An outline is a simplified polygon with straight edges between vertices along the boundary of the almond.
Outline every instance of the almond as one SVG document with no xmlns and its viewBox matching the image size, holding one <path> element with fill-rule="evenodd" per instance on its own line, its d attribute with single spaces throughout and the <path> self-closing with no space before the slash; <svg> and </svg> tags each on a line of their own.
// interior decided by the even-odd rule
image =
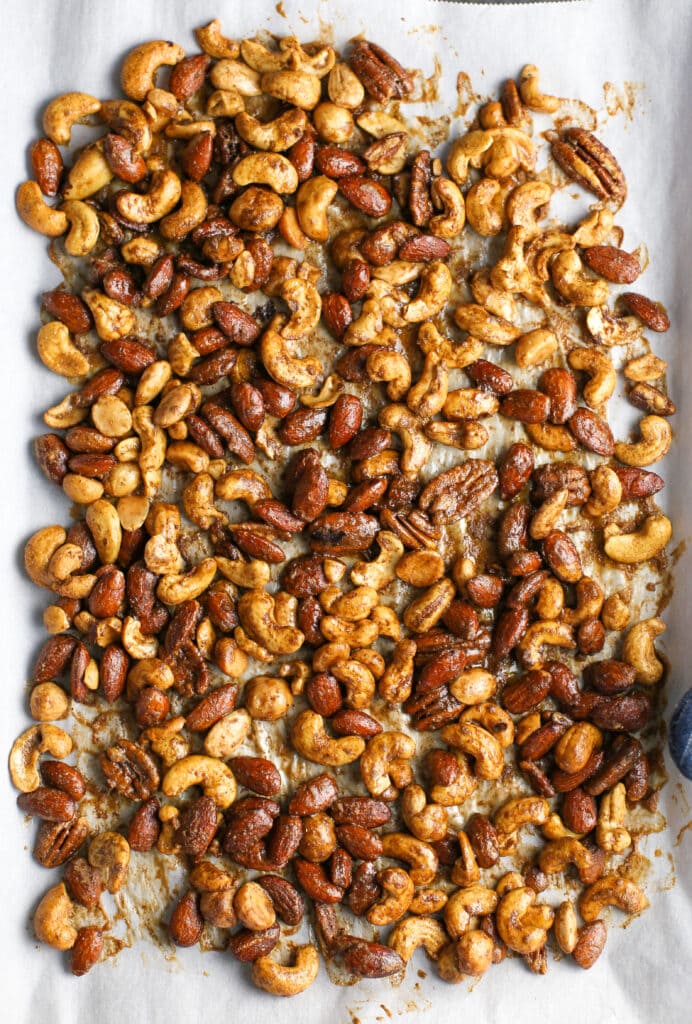
<svg viewBox="0 0 692 1024">
<path fill-rule="evenodd" d="M 584 260 L 591 269 L 600 276 L 613 283 L 629 284 L 634 282 L 641 273 L 641 266 L 638 257 L 612 245 L 598 245 L 584 249 Z"/>
<path fill-rule="evenodd" d="M 626 308 L 635 315 L 650 329 L 656 332 L 666 332 L 670 326 L 670 320 L 663 306 L 638 293 L 627 292 L 621 294 L 620 299 Z"/>
<path fill-rule="evenodd" d="M 356 208 L 368 216 L 379 218 L 387 215 L 391 209 L 392 199 L 391 195 L 381 183 L 363 176 L 357 175 L 339 178 L 339 189 L 348 201 Z"/>
</svg>

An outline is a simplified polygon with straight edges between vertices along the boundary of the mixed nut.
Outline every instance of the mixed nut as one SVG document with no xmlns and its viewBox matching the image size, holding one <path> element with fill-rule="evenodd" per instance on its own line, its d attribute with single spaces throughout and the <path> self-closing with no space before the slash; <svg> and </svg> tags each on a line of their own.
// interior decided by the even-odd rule
<svg viewBox="0 0 692 1024">
<path fill-rule="evenodd" d="M 658 616 L 632 622 L 634 574 L 661 568 L 672 525 L 653 502 L 664 482 L 652 469 L 672 443 L 664 360 L 652 353 L 643 332 L 669 329 L 664 308 L 639 293 L 625 291 L 611 308 L 611 284 L 632 286 L 643 270 L 641 253 L 624 251 L 614 217 L 628 190 L 617 159 L 589 129 L 555 121 L 551 173 L 538 173 L 532 115 L 557 116 L 562 101 L 541 91 L 537 67 L 528 64 L 452 143 L 444 160 L 417 145 L 399 106 L 416 98 L 417 77 L 377 44 L 358 39 L 344 58 L 329 45 L 228 39 L 216 20 L 196 32 L 201 52 L 188 57 L 174 42 L 148 41 L 127 55 L 120 74 L 124 98 L 105 100 L 73 91 L 50 102 L 16 203 L 23 221 L 49 238 L 66 283 L 44 295 L 38 356 L 73 389 L 43 416 L 49 431 L 34 442 L 39 467 L 80 510 L 72 525 L 41 528 L 25 545 L 26 571 L 53 596 L 43 616 L 48 634 L 32 670 L 31 724 L 11 749 L 10 770 L 21 810 L 40 819 L 33 857 L 64 875 L 41 899 L 33 919 L 37 938 L 70 954 L 73 974 L 85 974 L 105 953 L 98 901 L 126 885 L 132 857 L 151 852 L 188 867 L 189 885 L 172 908 L 167 927 L 176 946 L 195 946 L 206 927 L 224 930 L 230 954 L 251 966 L 254 984 L 276 995 L 293 995 L 316 980 L 321 954 L 360 978 L 398 975 L 421 945 L 448 982 L 482 974 L 512 951 L 544 974 L 548 936 L 583 969 L 592 966 L 606 945 L 605 907 L 636 914 L 648 901 L 622 862 L 632 845 L 629 810 L 653 795 L 649 759 L 639 735 L 652 721 L 664 667 L 654 643 L 666 627 Z M 97 789 L 111 791 L 119 819 L 108 831 L 90 819 L 86 777 L 69 762 L 74 740 L 59 724 L 76 704 L 117 710 L 118 734 L 99 749 Z M 546 218 L 563 172 L 599 201 L 574 228 Z M 630 403 L 642 413 L 636 440 L 616 439 L 606 416 L 623 364 Z M 284 964 L 271 954 L 310 908 L 315 935 Z M 552 907 L 541 894 L 568 873 L 581 891 Z M 461 260 L 464 244 L 490 238 L 499 257 Z M 87 123 L 99 135 L 67 157 L 73 125 Z M 526 829 L 543 842 L 527 849 Z"/>
</svg>

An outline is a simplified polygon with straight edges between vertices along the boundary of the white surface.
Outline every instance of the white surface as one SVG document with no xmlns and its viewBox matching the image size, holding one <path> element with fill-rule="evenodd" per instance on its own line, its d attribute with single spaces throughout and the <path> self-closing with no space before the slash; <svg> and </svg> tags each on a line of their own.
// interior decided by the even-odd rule
<svg viewBox="0 0 692 1024">
<path fill-rule="evenodd" d="M 390 48 L 402 61 L 431 73 L 434 53 L 441 58 L 452 94 L 457 71 L 468 71 L 477 92 L 489 92 L 528 61 L 539 64 L 547 91 L 578 97 L 601 109 L 604 81 L 644 83 L 632 123 L 621 115 L 610 119 L 604 136 L 621 160 L 630 184 L 630 197 L 620 221 L 626 228 L 627 248 L 646 240 L 652 260 L 641 289 L 666 303 L 675 326 L 654 347 L 671 361 L 678 444 L 666 463 L 668 501 L 679 544 L 692 534 L 689 452 L 692 447 L 689 341 L 692 335 L 688 254 L 692 246 L 689 168 L 692 149 L 688 72 L 692 51 L 692 9 L 686 0 L 662 4 L 630 0 L 504 7 L 376 0 L 286 3 L 287 20 L 268 2 L 113 0 L 108 3 L 72 0 L 5 0 L 2 9 L 3 77 L 0 227 L 4 265 L 0 277 L 0 308 L 3 312 L 2 369 L 3 496 L 1 500 L 3 677 L 0 693 L 0 747 L 3 759 L 18 731 L 27 725 L 23 684 L 38 641 L 43 600 L 18 571 L 20 544 L 34 528 L 65 519 L 66 503 L 31 463 L 29 440 L 42 429 L 37 414 L 63 394 L 62 383 L 40 365 L 32 352 L 40 291 L 59 282 L 47 259 L 44 240 L 21 226 L 15 215 L 12 194 L 26 174 L 26 146 L 37 135 L 41 105 L 56 93 L 77 88 L 105 97 L 114 95 L 119 58 L 132 46 L 148 38 L 170 38 L 195 51 L 192 28 L 219 14 L 229 35 L 241 36 L 265 27 L 310 39 L 333 23 L 337 44 L 360 32 Z M 29 928 L 30 910 L 55 875 L 36 866 L 29 856 L 34 827 L 24 825 L 9 784 L 1 783 L 2 831 L 1 1018 L 9 1024 L 119 1024 L 128 1021 L 174 1024 L 189 1020 L 240 1019 L 245 1023 L 302 1019 L 321 1024 L 349 1024 L 352 1013 L 366 1024 L 409 1009 L 409 1020 L 450 1022 L 467 1013 L 489 1022 L 582 1021 L 681 1022 L 689 1019 L 692 930 L 689 829 L 673 850 L 675 835 L 690 817 L 691 788 L 669 763 L 672 777 L 661 802 L 671 826 L 666 838 L 652 837 L 647 849 L 655 849 L 672 850 L 677 864 L 677 885 L 669 892 L 650 891 L 652 908 L 628 929 L 611 928 L 606 953 L 588 976 L 569 964 L 551 962 L 547 978 L 533 977 L 518 960 L 495 969 L 471 991 L 438 982 L 423 957 L 410 967 L 408 982 L 397 989 L 382 981 L 339 990 L 322 980 L 298 999 L 283 1003 L 255 992 L 229 955 L 183 950 L 169 963 L 157 948 L 143 943 L 77 981 L 65 971 L 61 955 L 35 944 Z M 678 562 L 678 586 L 664 646 L 676 667 L 669 685 L 670 707 L 690 682 L 686 631 L 692 599 L 691 558 L 685 553 Z M 415 992 L 416 967 L 429 972 Z M 437 23 L 439 32 L 416 31 Z"/>
</svg>

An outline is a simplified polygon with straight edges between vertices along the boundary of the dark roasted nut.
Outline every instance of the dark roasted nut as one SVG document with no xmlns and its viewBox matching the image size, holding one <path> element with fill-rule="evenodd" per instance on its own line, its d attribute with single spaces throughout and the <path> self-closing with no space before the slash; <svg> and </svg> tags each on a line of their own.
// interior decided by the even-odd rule
<svg viewBox="0 0 692 1024">
<path fill-rule="evenodd" d="M 330 809 L 332 816 L 337 824 L 356 824 L 366 828 L 373 828 L 387 823 L 391 818 L 391 810 L 386 802 L 367 797 L 352 796 L 340 798 L 332 802 Z"/>
<path fill-rule="evenodd" d="M 551 675 L 550 695 L 557 703 L 568 707 L 579 698 L 579 690 L 576 677 L 569 667 L 563 663 L 556 661 L 549 661 L 542 666 Z"/>
<path fill-rule="evenodd" d="M 287 154 L 288 158 L 295 168 L 298 174 L 299 182 L 303 182 L 311 176 L 316 157 L 316 146 L 314 135 L 306 131 L 302 139 L 298 140 L 289 150 Z"/>
<path fill-rule="evenodd" d="M 552 142 L 551 147 L 553 157 L 570 178 L 601 199 L 612 199 L 621 204 L 626 199 L 627 187 L 624 175 L 617 161 L 609 149 L 592 134 L 583 128 L 571 127 L 564 130 L 558 139 Z"/>
<path fill-rule="evenodd" d="M 30 793 L 21 793 L 17 799 L 17 804 L 20 810 L 29 815 L 38 817 L 46 821 L 55 822 L 68 822 L 74 817 L 76 809 L 74 802 L 66 792 L 49 786 L 40 786 Z"/>
<path fill-rule="evenodd" d="M 337 555 L 355 553 L 367 549 L 373 541 L 379 527 L 378 520 L 363 513 L 352 514 L 335 512 L 320 515 L 311 524 L 309 529 L 310 543 L 312 550 L 322 554 Z"/>
<path fill-rule="evenodd" d="M 249 382 L 233 382 L 230 388 L 230 394 L 231 402 L 238 418 L 244 427 L 251 432 L 256 432 L 261 426 L 265 417 L 265 403 L 260 390 Z"/>
<path fill-rule="evenodd" d="M 326 472 L 321 465 L 319 455 L 309 450 L 299 455 L 294 467 L 294 472 L 292 502 L 292 509 L 295 514 L 307 522 L 312 522 L 317 519 L 327 506 L 329 491 L 329 482 Z"/>
<path fill-rule="evenodd" d="M 228 763 L 238 783 L 262 796 L 270 797 L 275 795 L 281 790 L 281 777 L 279 771 L 271 761 L 263 757 L 238 756 L 230 759 Z"/>
<path fill-rule="evenodd" d="M 239 458 L 243 463 L 248 464 L 253 461 L 255 453 L 254 443 L 250 435 L 238 420 L 230 412 L 214 401 L 207 401 L 201 406 L 200 414 L 224 440 L 229 450 Z"/>
<path fill-rule="evenodd" d="M 430 152 L 426 150 L 422 150 L 416 154 L 411 167 L 408 199 L 408 203 L 413 223 L 416 227 L 425 228 L 434 212 L 430 191 L 432 179 L 432 162 Z"/>
<path fill-rule="evenodd" d="M 48 760 L 41 763 L 40 769 L 43 780 L 47 785 L 63 791 L 75 802 L 80 801 L 86 791 L 86 783 L 84 777 L 78 768 L 61 761 L 52 761 Z"/>
<path fill-rule="evenodd" d="M 583 573 L 580 556 L 576 547 L 567 534 L 559 530 L 552 530 L 545 538 L 543 542 L 543 556 L 551 571 L 562 581 L 566 583 L 575 583 L 581 578 Z"/>
<path fill-rule="evenodd" d="M 296 402 L 296 394 L 285 386 L 269 380 L 253 380 L 254 384 L 262 396 L 267 414 L 282 419 L 294 409 Z"/>
<path fill-rule="evenodd" d="M 171 283 L 167 290 L 158 298 L 156 305 L 156 312 L 159 317 L 164 317 L 169 315 L 179 309 L 186 297 L 191 287 L 190 277 L 186 273 L 176 272 L 173 276 Z"/>
<path fill-rule="evenodd" d="M 217 827 L 217 815 L 216 806 L 212 798 L 203 795 L 192 804 L 182 811 L 177 820 L 176 839 L 182 852 L 187 854 L 198 860 L 202 857 L 213 840 Z"/>
<path fill-rule="evenodd" d="M 204 926 L 204 922 L 199 909 L 198 897 L 193 891 L 187 891 L 174 906 L 169 922 L 169 929 L 172 941 L 179 947 L 187 947 L 195 945 L 200 939 Z"/>
<path fill-rule="evenodd" d="M 412 80 L 407 71 L 385 50 L 379 46 L 366 40 L 358 40 L 353 49 L 349 58 L 349 64 L 362 83 L 367 92 L 380 103 L 395 98 L 401 99 L 412 91 Z"/>
<path fill-rule="evenodd" d="M 299 408 L 287 416 L 282 422 L 278 432 L 279 438 L 284 444 L 292 446 L 311 442 L 321 435 L 326 425 L 328 413 L 326 409 Z"/>
<path fill-rule="evenodd" d="M 341 338 L 352 321 L 353 317 L 351 306 L 347 298 L 342 294 L 335 292 L 327 292 L 322 298 L 322 304 L 321 315 L 329 330 L 337 339 Z"/>
<path fill-rule="evenodd" d="M 194 365 L 188 375 L 189 379 L 200 385 L 212 385 L 217 383 L 224 377 L 230 374 L 237 360 L 237 354 L 232 348 L 226 348 L 208 356 Z"/>
<path fill-rule="evenodd" d="M 525 608 L 509 608 L 501 614 L 496 623 L 492 640 L 492 653 L 497 660 L 501 660 L 509 655 L 525 634 L 529 624 L 529 611 Z"/>
<path fill-rule="evenodd" d="M 142 299 L 142 294 L 138 289 L 133 275 L 128 271 L 122 268 L 114 268 L 105 275 L 102 281 L 102 288 L 107 296 L 122 304 L 129 306 L 136 306 L 140 304 Z"/>
<path fill-rule="evenodd" d="M 108 786 L 131 800 L 146 800 L 158 787 L 160 779 L 158 768 L 152 757 L 138 745 L 129 740 L 122 738 L 99 755 L 100 764 Z"/>
<path fill-rule="evenodd" d="M 503 514 L 499 525 L 497 541 L 498 552 L 501 558 L 505 559 L 516 552 L 527 549 L 529 540 L 528 528 L 530 519 L 530 508 L 526 503 L 517 502 L 507 508 Z"/>
<path fill-rule="evenodd" d="M 80 297 L 72 293 L 57 289 L 46 293 L 42 295 L 43 307 L 47 313 L 67 326 L 70 332 L 76 334 L 84 334 L 92 327 L 92 319 L 89 309 Z"/>
<path fill-rule="evenodd" d="M 98 618 L 106 618 L 117 615 L 122 606 L 125 596 L 126 585 L 124 573 L 114 565 L 103 565 L 96 571 L 97 581 L 90 594 L 88 600 L 89 611 Z"/>
<path fill-rule="evenodd" d="M 293 861 L 293 868 L 299 885 L 311 899 L 324 903 L 339 903 L 343 899 L 344 891 L 341 887 L 331 882 L 321 864 L 313 863 L 299 857 Z"/>
<path fill-rule="evenodd" d="M 47 868 L 53 868 L 61 865 L 74 855 L 89 835 L 89 827 L 86 819 L 76 817 L 67 822 L 59 822 L 55 823 L 47 821 L 42 822 L 37 833 L 33 854 L 38 863 Z"/>
<path fill-rule="evenodd" d="M 586 790 L 581 787 L 577 787 L 564 795 L 561 810 L 561 816 L 567 828 L 581 835 L 592 831 L 596 826 L 598 814 L 596 802 L 593 796 Z"/>
<path fill-rule="evenodd" d="M 99 667 L 99 684 L 105 699 L 110 703 L 114 703 L 122 694 L 124 690 L 129 666 L 129 658 L 123 649 L 117 644 L 111 644 L 104 650 Z"/>
<path fill-rule="evenodd" d="M 353 395 L 342 394 L 337 399 L 330 412 L 328 432 L 328 439 L 330 447 L 335 450 L 343 447 L 347 444 L 357 435 L 362 423 L 363 415 L 363 407 L 360 399 Z"/>
<path fill-rule="evenodd" d="M 551 773 L 550 781 L 557 792 L 566 793 L 571 791 L 581 786 L 598 771 L 604 759 L 603 751 L 596 751 L 591 756 L 585 766 L 578 771 L 569 773 L 557 768 Z"/>
<path fill-rule="evenodd" d="M 63 169 L 63 161 L 57 145 L 47 138 L 42 138 L 34 142 L 30 150 L 30 158 L 34 177 L 41 191 L 45 196 L 52 197 L 58 195 Z"/>
<path fill-rule="evenodd" d="M 435 260 L 445 260 L 451 252 L 451 245 L 444 239 L 435 235 L 419 234 L 405 241 L 399 249 L 398 255 L 400 259 L 412 262 L 427 262 Z"/>
<path fill-rule="evenodd" d="M 463 463 L 440 474 L 423 489 L 418 502 L 421 509 L 431 514 L 435 525 L 444 525 L 478 510 L 498 485 L 498 475 L 493 463 L 482 459 L 468 459 Z"/>
<path fill-rule="evenodd" d="M 579 625 L 576 636 L 577 644 L 577 648 L 580 654 L 588 655 L 597 653 L 603 649 L 605 642 L 605 629 L 599 619 L 591 617 L 585 620 Z"/>
<path fill-rule="evenodd" d="M 289 813 L 301 816 L 306 816 L 322 812 L 331 807 L 337 796 L 337 787 L 333 778 L 326 774 L 320 774 L 298 786 L 289 804 Z"/>
<path fill-rule="evenodd" d="M 577 409 L 568 421 L 569 428 L 574 437 L 586 448 L 600 455 L 611 456 L 615 448 L 614 438 L 607 422 L 591 410 L 582 407 Z"/>
<path fill-rule="evenodd" d="M 379 181 L 363 176 L 355 175 L 338 179 L 339 190 L 354 207 L 368 216 L 379 218 L 387 215 L 391 209 L 392 197 L 385 187 Z"/>
<path fill-rule="evenodd" d="M 391 431 L 378 427 L 368 427 L 358 433 L 351 441 L 348 446 L 347 454 L 349 458 L 355 461 L 370 458 L 391 447 L 392 441 Z"/>
<path fill-rule="evenodd" d="M 619 478 L 622 488 L 622 501 L 634 500 L 650 496 L 659 492 L 665 485 L 663 479 L 656 473 L 633 467 L 617 466 L 612 467 Z"/>
<path fill-rule="evenodd" d="M 305 914 L 305 907 L 303 899 L 296 887 L 286 879 L 280 876 L 268 874 L 257 878 L 257 882 L 269 895 L 277 915 L 289 926 L 295 926 L 299 924 Z"/>
<path fill-rule="evenodd" d="M 156 360 L 156 352 L 147 345 L 132 339 L 121 339 L 116 341 L 102 342 L 100 348 L 102 355 L 118 369 L 127 374 L 139 374 Z"/>
<path fill-rule="evenodd" d="M 536 708 L 547 696 L 550 690 L 551 678 L 549 673 L 541 669 L 533 669 L 525 673 L 514 682 L 506 686 L 502 692 L 502 703 L 512 714 L 523 714 Z"/>
<path fill-rule="evenodd" d="M 488 817 L 483 814 L 475 813 L 466 822 L 465 829 L 480 868 L 489 868 L 496 863 L 500 856 L 497 831 Z"/>
<path fill-rule="evenodd" d="M 487 573 L 473 577 L 466 582 L 466 591 L 469 598 L 477 606 L 484 609 L 494 608 L 500 601 L 503 590 L 502 580 L 495 574 Z"/>
<path fill-rule="evenodd" d="M 327 145 L 317 149 L 315 156 L 315 162 L 320 173 L 332 178 L 352 177 L 360 175 L 367 169 L 364 161 L 354 153 L 349 150 L 333 145 Z"/>
<path fill-rule="evenodd" d="M 289 534 L 301 533 L 305 526 L 305 522 L 292 514 L 285 504 L 275 499 L 265 499 L 255 503 L 252 510 L 255 516 L 276 529 Z"/>
<path fill-rule="evenodd" d="M 51 482 L 60 485 L 68 471 L 68 463 L 70 456 L 70 451 L 59 435 L 55 434 L 46 434 L 38 437 L 34 442 L 34 452 L 39 466 L 44 474 Z"/>
<path fill-rule="evenodd" d="M 84 976 L 100 959 L 102 954 L 104 942 L 102 930 L 95 926 L 85 926 L 78 930 L 76 940 L 70 952 L 70 969 L 72 974 L 76 976 Z"/>
<path fill-rule="evenodd" d="M 160 808 L 156 797 L 151 797 L 138 807 L 129 824 L 127 838 L 131 849 L 140 852 L 146 852 L 152 849 L 157 842 L 161 829 L 158 813 Z"/>
<path fill-rule="evenodd" d="M 353 861 L 351 855 L 344 849 L 337 848 L 331 856 L 329 870 L 331 881 L 345 891 L 349 888 L 352 880 L 353 868 Z"/>
<path fill-rule="evenodd" d="M 357 825 L 339 825 L 336 829 L 337 842 L 356 859 L 367 861 L 373 861 L 382 855 L 383 846 L 380 837 L 370 829 Z"/>
<path fill-rule="evenodd" d="M 170 711 L 170 701 L 165 692 L 155 687 L 144 687 L 138 695 L 135 704 L 135 718 L 140 728 L 147 728 L 161 723 L 167 718 Z"/>
<path fill-rule="evenodd" d="M 364 711 L 353 709 L 344 709 L 335 713 L 330 721 L 331 726 L 336 735 L 355 735 L 367 738 L 377 735 L 383 731 L 383 726 L 371 716 Z"/>
<path fill-rule="evenodd" d="M 550 410 L 549 419 L 551 423 L 560 425 L 566 423 L 576 410 L 577 404 L 577 383 L 573 374 L 565 368 L 552 367 L 542 373 L 539 383 L 539 388 L 550 398 Z"/>
<path fill-rule="evenodd" d="M 511 375 L 501 367 L 485 359 L 478 359 L 464 369 L 467 374 L 479 387 L 492 392 L 499 396 L 509 395 L 513 388 L 513 381 Z M 525 444 L 523 448 L 529 448 Z"/>
<path fill-rule="evenodd" d="M 585 785 L 585 791 L 593 797 L 601 795 L 622 780 L 641 758 L 643 754 L 641 743 L 633 737 L 627 736 L 620 745 L 610 753 L 600 768 L 588 781 Z"/>
<path fill-rule="evenodd" d="M 376 978 L 389 977 L 405 970 L 405 963 L 399 954 L 388 946 L 374 942 L 357 939 L 349 947 L 344 954 L 344 965 L 352 973 L 359 977 Z"/>
<path fill-rule="evenodd" d="M 91 866 L 84 857 L 75 857 L 66 864 L 63 877 L 72 898 L 86 908 L 96 907 L 100 899 L 103 888 L 103 884 L 99 870 Z"/>
<path fill-rule="evenodd" d="M 146 163 L 141 154 L 136 151 L 134 144 L 120 134 L 114 133 L 108 133 L 103 139 L 103 154 L 112 172 L 123 181 L 129 184 L 133 184 L 142 180 L 147 174 L 147 168 Z"/>
<path fill-rule="evenodd" d="M 534 459 L 532 449 L 526 444 L 519 441 L 510 446 L 499 466 L 498 472 L 501 497 L 505 500 L 511 499 L 520 493 L 529 480 L 534 469 Z"/>
<path fill-rule="evenodd" d="M 586 264 L 596 273 L 611 282 L 625 284 L 631 284 L 638 278 L 641 272 L 641 265 L 637 256 L 611 245 L 597 245 L 586 248 L 583 254 Z"/>
<path fill-rule="evenodd" d="M 670 398 L 657 388 L 647 383 L 639 383 L 629 390 L 627 396 L 631 404 L 647 413 L 662 416 L 671 416 L 675 414 L 677 408 Z"/>
<path fill-rule="evenodd" d="M 206 131 L 199 133 L 192 138 L 180 155 L 181 166 L 187 178 L 195 182 L 200 182 L 210 169 L 213 153 L 213 147 L 214 141 L 211 132 Z"/>
<path fill-rule="evenodd" d="M 567 716 L 554 712 L 546 722 L 530 734 L 520 747 L 520 753 L 522 760 L 537 760 L 545 756 L 553 747 L 573 722 Z"/>
<path fill-rule="evenodd" d="M 184 102 L 192 97 L 203 86 L 207 69 L 211 61 L 210 57 L 204 53 L 188 57 L 176 64 L 171 72 L 169 83 L 169 89 L 177 99 Z"/>
<path fill-rule="evenodd" d="M 49 637 L 43 644 L 34 663 L 32 677 L 36 683 L 58 679 L 65 671 L 71 659 L 77 643 L 76 638 L 65 634 Z"/>
<path fill-rule="evenodd" d="M 532 501 L 538 505 L 551 496 L 558 490 L 566 489 L 568 492 L 567 507 L 581 505 L 587 501 L 591 493 L 591 489 L 586 471 L 579 465 L 568 462 L 542 464 L 532 472 Z"/>
<path fill-rule="evenodd" d="M 244 928 L 229 937 L 228 948 L 234 957 L 242 962 L 252 962 L 263 956 L 267 956 L 275 947 L 280 937 L 280 927 L 276 923 L 264 931 L 253 931 Z"/>
<path fill-rule="evenodd" d="M 544 423 L 548 418 L 550 413 L 550 400 L 546 395 L 539 391 L 528 389 L 518 389 L 504 396 L 500 405 L 500 411 L 506 417 L 530 424 Z"/>
<path fill-rule="evenodd" d="M 629 311 L 635 315 L 650 329 L 656 332 L 666 332 L 670 326 L 670 320 L 662 305 L 638 293 L 627 292 L 620 295 L 620 300 Z"/>
<path fill-rule="evenodd" d="M 373 905 L 380 895 L 380 888 L 376 880 L 376 871 L 373 862 L 365 861 L 355 869 L 351 886 L 348 895 L 348 902 L 351 912 L 356 916 L 362 916 Z"/>
<path fill-rule="evenodd" d="M 607 927 L 603 921 L 598 920 L 582 926 L 579 930 L 577 942 L 572 952 L 572 957 L 581 968 L 588 969 L 592 967 L 603 951 L 607 938 Z"/>
<path fill-rule="evenodd" d="M 343 696 L 338 681 L 332 676 L 326 673 L 318 673 L 310 678 L 305 686 L 305 696 L 311 708 L 316 712 L 326 718 L 332 717 L 343 705 Z"/>
</svg>

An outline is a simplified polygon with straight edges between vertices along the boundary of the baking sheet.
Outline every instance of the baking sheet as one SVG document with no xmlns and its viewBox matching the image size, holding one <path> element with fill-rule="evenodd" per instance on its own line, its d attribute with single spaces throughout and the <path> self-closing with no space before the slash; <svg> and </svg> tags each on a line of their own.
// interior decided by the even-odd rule
<svg viewBox="0 0 692 1024">
<path fill-rule="evenodd" d="M 5 753 L 26 723 L 24 683 L 39 634 L 44 598 L 20 574 L 20 545 L 35 528 L 66 517 L 65 501 L 30 463 L 29 439 L 42 430 L 38 413 L 63 395 L 65 386 L 39 364 L 34 354 L 39 292 L 58 283 L 58 275 L 47 259 L 44 240 L 18 224 L 13 205 L 14 188 L 26 175 L 26 146 L 37 135 L 41 105 L 58 92 L 79 88 L 106 97 L 115 94 L 119 57 L 147 38 L 171 38 L 195 52 L 192 29 L 219 15 L 229 36 L 251 35 L 262 28 L 307 39 L 332 35 L 338 45 L 360 32 L 386 45 L 402 62 L 433 74 L 436 55 L 443 65 L 441 91 L 449 110 L 456 106 L 456 74 L 465 70 L 479 94 L 488 94 L 529 60 L 539 65 L 546 91 L 579 97 L 597 109 L 605 108 L 604 83 L 612 116 L 602 115 L 603 134 L 627 173 L 631 197 L 619 216 L 628 249 L 645 240 L 652 260 L 641 289 L 667 304 L 674 328 L 653 346 L 670 361 L 677 442 L 665 464 L 668 508 L 674 523 L 678 583 L 663 645 L 675 668 L 667 688 L 670 709 L 689 683 L 686 630 L 692 599 L 692 576 L 685 544 L 692 531 L 692 483 L 688 456 L 692 443 L 687 340 L 692 334 L 687 255 L 692 244 L 692 210 L 688 198 L 692 134 L 687 77 L 692 48 L 692 10 L 685 0 L 671 0 L 665 7 L 642 0 L 621 0 L 493 7 L 427 0 L 255 3 L 113 0 L 109 3 L 5 0 L 3 7 L 4 54 L 2 196 L 3 271 L 0 280 L 4 335 L 2 372 L 3 499 L 0 508 L 3 565 L 2 612 L 4 675 L 0 698 L 0 747 Z M 648 891 L 652 907 L 628 928 L 611 927 L 606 953 L 587 976 L 569 963 L 551 963 L 546 978 L 531 975 L 519 959 L 495 969 L 476 985 L 445 986 L 421 954 L 410 965 L 406 981 L 397 987 L 386 981 L 339 988 L 329 985 L 324 974 L 308 992 L 285 1003 L 253 990 L 245 971 L 226 954 L 161 948 L 144 940 L 79 980 L 65 972 L 61 955 L 36 944 L 30 928 L 31 910 L 53 876 L 30 860 L 33 829 L 17 812 L 10 785 L 0 785 L 4 834 L 2 851 L 3 927 L 0 936 L 4 1019 L 13 1024 L 114 1024 L 127 1020 L 168 1023 L 241 1014 L 244 1024 L 300 1018 L 319 1024 L 368 1024 L 393 1018 L 449 1023 L 463 1013 L 521 1024 L 545 1015 L 565 1021 L 688 1021 L 692 928 L 689 818 L 692 790 L 667 759 L 670 777 L 660 805 L 670 824 L 666 835 L 649 837 L 642 849 L 654 865 Z"/>
</svg>

